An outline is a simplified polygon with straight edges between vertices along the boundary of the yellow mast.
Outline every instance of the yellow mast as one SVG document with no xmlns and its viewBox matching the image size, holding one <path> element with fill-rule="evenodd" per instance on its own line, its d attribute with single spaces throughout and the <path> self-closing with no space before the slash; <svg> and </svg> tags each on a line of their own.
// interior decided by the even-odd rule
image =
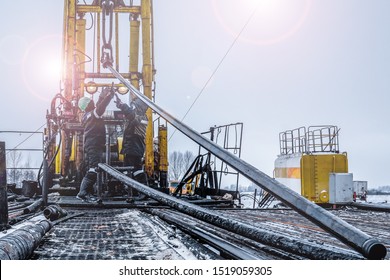
<svg viewBox="0 0 390 280">
<path fill-rule="evenodd" d="M 142 0 L 141 3 L 142 32 L 143 65 L 142 72 L 142 78 L 143 82 L 144 94 L 146 96 L 152 101 L 152 91 L 153 71 L 152 66 L 151 43 L 151 0 Z M 146 113 L 149 121 L 147 128 L 145 142 L 146 146 L 145 159 L 145 169 L 148 175 L 152 176 L 154 172 L 154 162 L 153 139 L 153 127 L 152 110 L 149 108 Z"/>
</svg>

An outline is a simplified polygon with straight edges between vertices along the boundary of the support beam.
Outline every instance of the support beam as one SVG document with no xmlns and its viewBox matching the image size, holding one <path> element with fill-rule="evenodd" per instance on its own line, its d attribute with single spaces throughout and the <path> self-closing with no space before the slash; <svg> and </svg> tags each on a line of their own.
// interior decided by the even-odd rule
<svg viewBox="0 0 390 280">
<path fill-rule="evenodd" d="M 8 228 L 9 227 L 8 222 L 8 209 L 7 188 L 6 167 L 6 155 L 5 142 L 0 142 L 0 230 L 4 230 Z"/>
</svg>

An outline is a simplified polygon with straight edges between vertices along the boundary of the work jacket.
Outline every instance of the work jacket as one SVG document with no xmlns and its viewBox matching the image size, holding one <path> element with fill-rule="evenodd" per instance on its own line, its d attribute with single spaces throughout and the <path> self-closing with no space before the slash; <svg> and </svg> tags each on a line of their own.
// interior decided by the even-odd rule
<svg viewBox="0 0 390 280">
<path fill-rule="evenodd" d="M 102 117 L 108 105 L 114 94 L 114 92 L 107 91 L 109 92 L 104 92 L 100 95 L 98 100 L 94 109 L 90 111 L 85 113 L 82 118 L 82 125 L 84 128 L 84 151 L 89 152 L 95 150 L 99 153 L 104 151 L 105 144 L 106 138 L 106 133 L 104 121 Z"/>
<path fill-rule="evenodd" d="M 148 122 L 146 114 L 147 107 L 140 99 L 136 98 L 135 101 L 131 102 L 130 106 L 124 103 L 120 104 L 119 108 L 123 113 L 125 117 L 124 131 L 122 148 L 121 150 L 121 154 L 142 157 L 145 151 L 145 139 L 146 129 Z"/>
</svg>

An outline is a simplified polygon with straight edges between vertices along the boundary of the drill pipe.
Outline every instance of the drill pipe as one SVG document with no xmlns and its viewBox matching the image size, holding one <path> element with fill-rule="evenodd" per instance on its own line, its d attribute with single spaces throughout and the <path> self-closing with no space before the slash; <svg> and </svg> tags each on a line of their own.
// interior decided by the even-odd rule
<svg viewBox="0 0 390 280">
<path fill-rule="evenodd" d="M 244 176 L 265 190 L 309 220 L 334 236 L 347 245 L 359 252 L 365 257 L 369 259 L 381 259 L 385 258 L 387 251 L 386 247 L 376 239 L 356 228 L 295 192 L 241 159 L 219 146 L 174 117 L 150 100 L 145 96 L 125 79 L 112 67 L 108 67 L 111 72 L 133 93 L 144 103 L 168 122 L 188 137 L 204 148 L 209 151 L 221 160 L 232 167 Z"/>
<path fill-rule="evenodd" d="M 230 231 L 224 230 L 217 226 L 199 221 L 192 217 L 190 218 L 187 216 L 170 209 L 147 209 L 146 212 L 156 215 L 162 219 L 174 224 L 179 227 L 183 227 L 183 232 L 188 228 L 199 228 L 205 231 L 209 234 L 213 234 L 223 239 L 228 242 L 238 243 L 246 247 L 257 248 L 261 251 L 273 256 L 284 259 L 307 259 L 309 255 L 313 259 L 313 250 L 319 252 L 319 248 L 312 248 L 313 244 L 306 243 L 303 247 L 301 240 L 290 236 L 289 238 L 282 237 L 274 231 L 266 231 L 266 233 L 261 236 L 262 243 L 256 241 L 252 239 L 243 238 L 242 235 L 234 234 Z M 329 260 L 332 259 L 364 259 L 361 255 L 353 251 L 344 249 L 333 248 L 329 251 L 329 246 L 323 245 L 314 245 L 317 247 L 322 246 L 321 258 Z M 273 245 L 278 243 L 277 247 Z"/>
<path fill-rule="evenodd" d="M 39 244 L 42 238 L 51 228 L 51 223 L 46 220 L 42 220 L 35 224 L 28 225 L 16 230 L 13 232 L 0 239 L 0 259 L 5 260 L 24 260 L 28 258 L 32 254 L 34 250 Z"/>
<path fill-rule="evenodd" d="M 59 206 L 57 205 L 51 205 L 47 207 L 46 207 L 43 211 L 44 216 L 51 221 L 53 221 L 63 217 L 67 215 L 67 211 L 66 211 Z"/>
<path fill-rule="evenodd" d="M 222 214 L 212 210 L 201 207 L 174 197 L 144 185 L 130 178 L 106 164 L 100 163 L 99 166 L 100 168 L 125 184 L 134 188 L 140 192 L 161 203 L 169 206 L 179 211 L 209 223 L 223 228 L 227 230 L 241 235 L 253 240 L 287 250 L 293 250 L 293 253 L 301 255 L 306 255 L 312 259 L 352 259 L 355 257 L 347 256 L 344 254 L 337 254 L 335 247 L 331 250 L 324 246 L 320 246 L 316 244 L 302 240 L 294 239 L 290 237 L 268 232 L 267 231 L 224 216 Z M 289 248 L 288 244 L 292 244 L 294 242 L 295 246 Z"/>
<path fill-rule="evenodd" d="M 43 203 L 43 199 L 41 198 L 35 201 L 35 202 L 24 208 L 23 213 L 23 214 L 27 214 L 35 212 L 36 210 L 40 208 Z"/>
</svg>

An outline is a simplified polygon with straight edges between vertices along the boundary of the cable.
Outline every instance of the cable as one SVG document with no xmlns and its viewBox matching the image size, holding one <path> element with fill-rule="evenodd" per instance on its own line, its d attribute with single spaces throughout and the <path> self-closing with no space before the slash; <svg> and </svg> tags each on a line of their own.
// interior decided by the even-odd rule
<svg viewBox="0 0 390 280">
<path fill-rule="evenodd" d="M 30 138 L 42 128 L 47 124 L 45 122 L 43 125 L 33 132 L 26 138 L 21 142 L 14 147 L 14 148 L 9 150 L 6 154 L 7 155 L 12 151 L 16 149 Z"/>
<path fill-rule="evenodd" d="M 258 4 L 243 26 L 240 31 L 235 38 L 222 58 L 210 76 L 193 102 L 181 120 L 182 123 L 186 117 L 197 101 L 203 93 L 205 89 L 218 70 L 229 53 L 249 23 L 256 12 L 259 4 Z M 170 141 L 173 136 L 177 130 L 178 129 L 175 129 L 172 134 L 169 138 Z"/>
</svg>

